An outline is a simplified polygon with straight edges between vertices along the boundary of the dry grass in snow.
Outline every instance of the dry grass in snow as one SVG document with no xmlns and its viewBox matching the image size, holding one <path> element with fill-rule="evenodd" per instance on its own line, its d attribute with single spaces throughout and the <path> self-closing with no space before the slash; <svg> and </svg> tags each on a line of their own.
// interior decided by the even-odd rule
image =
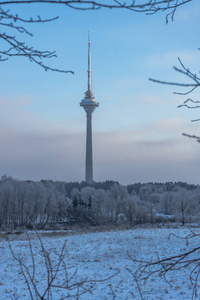
<svg viewBox="0 0 200 300">
<path fill-rule="evenodd" d="M 72 277 L 70 284 L 83 281 L 86 293 L 80 296 L 79 300 L 120 299 L 139 299 L 152 300 L 185 299 L 187 300 L 192 298 L 193 287 L 190 281 L 191 266 L 177 271 L 170 271 L 166 276 L 167 281 L 163 278 L 153 274 L 147 281 L 136 281 L 132 274 L 138 268 L 139 263 L 133 262 L 131 258 L 139 260 L 155 260 L 159 257 L 162 258 L 179 254 L 199 246 L 200 242 L 199 236 L 187 241 L 178 237 L 183 237 L 190 233 L 189 229 L 183 228 L 171 229 L 164 228 L 156 229 L 135 229 L 119 231 L 102 232 L 61 236 L 42 237 L 42 241 L 44 246 L 51 258 L 52 264 L 56 264 L 64 241 L 66 240 L 66 254 L 64 260 L 67 271 L 68 280 Z M 25 280 L 18 264 L 9 250 L 8 242 L 2 239 L 0 242 L 0 300 L 17 299 L 31 299 Z M 31 239 L 32 248 L 35 264 L 35 283 L 41 293 L 47 284 L 47 279 L 40 241 L 36 237 Z M 18 240 L 11 240 L 10 244 L 13 251 L 16 256 L 21 258 L 22 262 L 32 271 L 33 262 L 30 253 L 29 241 L 18 236 Z M 52 299 L 56 300 L 68 295 L 69 291 L 65 289 L 60 289 L 58 286 L 63 284 L 64 274 L 60 271 L 57 276 L 56 281 L 56 287 L 52 288 Z M 200 233 L 199 228 L 194 231 Z M 194 253 L 198 257 L 200 253 Z M 37 299 L 35 295 L 33 299 Z M 196 299 L 200 299 L 198 295 Z"/>
</svg>

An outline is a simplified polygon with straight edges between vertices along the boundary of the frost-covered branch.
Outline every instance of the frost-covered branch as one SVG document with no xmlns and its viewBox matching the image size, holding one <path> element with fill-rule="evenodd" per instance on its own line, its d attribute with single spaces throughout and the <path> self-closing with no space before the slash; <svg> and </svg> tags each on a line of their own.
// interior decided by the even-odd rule
<svg viewBox="0 0 200 300">
<path fill-rule="evenodd" d="M 43 19 L 39 16 L 34 19 L 30 17 L 28 19 L 22 18 L 17 14 L 13 14 L 7 9 L 3 9 L 0 5 L 0 26 L 1 30 L 0 35 L 0 39 L 5 43 L 5 49 L 1 48 L 0 51 L 0 61 L 6 61 L 10 57 L 14 57 L 19 56 L 28 58 L 30 61 L 35 63 L 41 67 L 46 71 L 48 70 L 65 73 L 73 73 L 73 71 L 67 70 L 62 70 L 57 68 L 53 68 L 46 65 L 43 61 L 49 58 L 56 57 L 55 51 L 45 51 L 36 49 L 33 47 L 26 44 L 26 42 L 20 40 L 17 34 L 23 34 L 31 36 L 34 35 L 21 24 L 26 23 L 44 23 L 56 20 L 58 17 L 47 19 Z M 13 34 L 7 33 L 8 28 Z"/>
<path fill-rule="evenodd" d="M 156 260 L 149 260 L 151 261 L 143 260 L 138 260 L 137 258 L 133 258 L 128 252 L 127 254 L 130 260 L 135 264 L 139 264 L 139 266 L 134 273 L 131 273 L 134 279 L 138 281 L 146 281 L 150 279 L 153 275 L 161 277 L 171 286 L 173 285 L 168 281 L 166 277 L 169 272 L 173 271 L 177 272 L 182 269 L 186 269 L 190 268 L 189 279 L 193 287 L 192 299 L 196 299 L 197 291 L 199 287 L 200 269 L 200 257 L 199 255 L 200 251 L 200 247 L 196 247 L 188 251 L 172 256 L 161 258 L 158 256 Z M 193 238 L 197 238 L 200 236 L 191 231 L 191 234 L 185 236 L 186 244 L 188 244 L 188 240 Z M 178 236 L 175 237 L 179 238 Z"/>
<path fill-rule="evenodd" d="M 137 0 L 127 0 L 126 2 L 119 0 L 111 0 L 109 1 L 105 0 L 101 1 L 89 0 L 39 0 L 11 0 L 9 1 L 0 1 L 0 28 L 2 29 L 0 32 L 0 38 L 9 46 L 5 50 L 1 49 L 0 54 L 0 62 L 5 61 L 10 57 L 22 56 L 27 58 L 41 67 L 46 71 L 48 70 L 65 73 L 73 73 L 73 71 L 49 67 L 42 61 L 48 58 L 56 57 L 55 51 L 44 51 L 36 49 L 33 47 L 28 45 L 23 41 L 19 40 L 15 33 L 13 35 L 7 32 L 6 29 L 12 30 L 15 32 L 32 36 L 32 34 L 23 26 L 18 23 L 42 23 L 56 20 L 58 17 L 47 19 L 43 19 L 39 16 L 34 19 L 30 17 L 26 19 L 21 17 L 17 14 L 12 14 L 9 9 L 4 9 L 4 7 L 10 7 L 17 4 L 22 5 L 32 4 L 61 5 L 67 8 L 86 11 L 86 10 L 111 9 L 127 9 L 134 12 L 139 12 L 149 14 L 153 14 L 160 11 L 164 12 L 167 11 L 166 22 L 168 22 L 169 17 L 173 20 L 177 8 L 192 1 L 193 0 L 152 0 L 144 1 L 141 5 L 141 1 Z"/>
<path fill-rule="evenodd" d="M 197 73 L 193 73 L 190 69 L 185 67 L 180 58 L 178 58 L 181 68 L 175 67 L 174 68 L 175 71 L 181 74 L 182 74 L 189 79 L 193 81 L 191 82 L 185 83 L 164 81 L 156 79 L 149 78 L 149 80 L 155 83 L 157 83 L 167 85 L 171 85 L 180 87 L 187 88 L 187 92 L 174 92 L 174 94 L 185 96 L 192 93 L 195 90 L 200 87 L 200 77 L 195 74 Z M 200 101 L 196 101 L 190 98 L 188 98 L 180 105 L 178 105 L 178 108 L 185 107 L 191 109 L 196 109 L 200 108 Z M 197 139 L 198 143 L 200 140 L 198 136 L 186 134 L 185 133 L 182 135 L 189 137 Z M 200 121 L 200 118 L 196 119 L 191 120 L 191 122 L 193 122 Z"/>
<path fill-rule="evenodd" d="M 35 231 L 36 236 L 39 243 L 41 258 L 40 265 L 43 264 L 43 268 L 41 269 L 41 266 L 37 267 L 36 259 L 37 253 L 33 249 L 32 241 L 27 231 L 26 234 L 28 240 L 29 256 L 31 259 L 32 264 L 28 265 L 20 254 L 15 253 L 15 251 L 12 247 L 11 241 L 9 244 L 9 248 L 13 257 L 19 265 L 21 273 L 25 281 L 29 294 L 31 300 L 38 299 L 43 300 L 41 299 L 52 300 L 53 298 L 53 292 L 55 288 L 57 294 L 59 289 L 62 293 L 62 297 L 59 299 L 65 299 L 72 298 L 79 299 L 80 296 L 84 294 L 91 293 L 94 283 L 102 282 L 107 281 L 115 276 L 119 274 L 119 271 L 108 277 L 101 279 L 94 279 L 88 280 L 87 278 L 82 280 L 78 279 L 78 268 L 76 267 L 74 272 L 69 272 L 72 268 L 69 261 L 67 261 L 67 239 L 63 244 L 63 245 L 57 254 L 55 252 L 57 261 L 52 258 L 52 253 L 48 250 L 46 248 L 42 239 L 37 231 Z M 42 270 L 42 278 L 45 278 L 41 288 L 39 280 L 39 272 Z"/>
<path fill-rule="evenodd" d="M 109 9 L 127 9 L 131 11 L 144 13 L 149 14 L 154 14 L 158 12 L 163 12 L 167 11 L 166 22 L 168 22 L 169 18 L 174 19 L 174 16 L 177 9 L 178 8 L 192 1 L 193 0 L 144 0 L 142 4 L 140 0 L 129 0 L 125 1 L 117 0 L 109 0 L 111 1 L 105 0 L 100 1 L 90 0 L 33 0 L 12 0 L 10 1 L 0 1 L 0 5 L 25 4 L 47 4 L 62 5 L 68 8 L 71 8 L 77 10 L 88 10 Z"/>
<path fill-rule="evenodd" d="M 187 137 L 196 139 L 198 143 L 199 142 L 200 144 L 200 137 L 195 135 L 191 135 L 184 133 L 182 135 Z"/>
<path fill-rule="evenodd" d="M 149 80 L 155 83 L 163 84 L 189 88 L 186 92 L 174 92 L 174 94 L 183 95 L 187 95 L 194 91 L 194 90 L 200 86 L 200 77 L 197 77 L 197 75 L 189 70 L 189 68 L 186 68 L 182 62 L 180 58 L 178 58 L 181 68 L 175 67 L 175 66 L 173 67 L 175 71 L 182 74 L 193 81 L 192 83 L 171 82 L 167 81 L 158 80 L 158 79 L 149 78 Z"/>
</svg>

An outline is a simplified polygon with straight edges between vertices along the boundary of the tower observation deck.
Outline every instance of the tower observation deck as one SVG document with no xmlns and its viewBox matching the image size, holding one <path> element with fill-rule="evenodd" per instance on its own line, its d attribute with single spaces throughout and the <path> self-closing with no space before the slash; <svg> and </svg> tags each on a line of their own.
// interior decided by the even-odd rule
<svg viewBox="0 0 200 300">
<path fill-rule="evenodd" d="M 93 182 L 93 163 L 92 142 L 92 113 L 94 112 L 95 108 L 99 106 L 99 102 L 96 102 L 95 98 L 91 89 L 91 65 L 90 44 L 90 33 L 89 31 L 88 38 L 88 87 L 86 93 L 85 91 L 85 96 L 83 100 L 82 99 L 79 106 L 83 107 L 86 113 L 87 122 L 86 135 L 86 152 L 85 173 L 85 181 L 90 184 Z"/>
</svg>

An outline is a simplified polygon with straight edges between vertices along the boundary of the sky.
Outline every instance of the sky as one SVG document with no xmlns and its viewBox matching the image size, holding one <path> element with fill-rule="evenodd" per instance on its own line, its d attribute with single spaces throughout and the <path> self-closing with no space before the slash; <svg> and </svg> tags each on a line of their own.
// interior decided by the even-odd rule
<svg viewBox="0 0 200 300">
<path fill-rule="evenodd" d="M 126 10 L 117 10 L 79 11 L 52 5 L 21 5 L 9 7 L 12 12 L 28 18 L 39 15 L 44 18 L 59 16 L 57 21 L 41 24 L 27 24 L 26 28 L 33 32 L 33 37 L 17 35 L 19 39 L 40 50 L 56 50 L 57 58 L 47 59 L 45 63 L 52 67 L 74 71 L 75 75 L 45 71 L 25 58 L 15 57 L 0 63 L 0 79 L 1 83 L 0 98 L 0 175 L 6 174 L 22 180 L 38 180 L 45 179 L 69 181 L 83 181 L 85 176 L 85 156 L 86 114 L 79 105 L 87 88 L 87 69 L 88 29 L 91 34 L 92 86 L 96 100 L 100 105 L 93 114 L 93 160 L 95 181 L 115 180 L 123 184 L 139 182 L 157 182 L 178 181 L 199 184 L 200 146 L 196 141 L 183 136 L 182 132 L 198 135 L 200 123 L 190 121 L 199 117 L 199 111 L 176 107 L 189 97 L 176 95 L 172 92 L 185 92 L 184 88 L 162 85 L 151 82 L 149 78 L 186 83 L 184 76 L 174 71 L 172 66 L 179 66 L 178 57 L 183 61 L 184 65 L 198 74 L 200 60 L 199 45 L 199 31 L 200 1 L 194 0 L 176 11 L 174 22 L 165 23 L 166 13 L 147 15 Z M 198 91 L 189 96 L 198 99 Z M 0 47 L 4 50 L 6 46 L 1 40 Z"/>
</svg>

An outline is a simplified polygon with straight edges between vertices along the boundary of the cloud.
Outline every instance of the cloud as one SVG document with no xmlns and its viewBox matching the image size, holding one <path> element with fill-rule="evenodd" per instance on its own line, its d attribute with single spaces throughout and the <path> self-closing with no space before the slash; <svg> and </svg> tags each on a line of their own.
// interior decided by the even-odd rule
<svg viewBox="0 0 200 300">
<path fill-rule="evenodd" d="M 160 97 L 152 95 L 146 94 L 145 94 L 142 93 L 138 95 L 138 103 L 140 103 L 140 105 L 148 105 L 146 106 L 158 105 L 162 103 L 163 99 L 160 98 Z"/>
<path fill-rule="evenodd" d="M 111 86 L 112 90 L 119 89 L 123 89 L 124 92 L 124 89 L 129 88 L 133 89 L 134 88 L 143 84 L 144 84 L 144 80 L 145 82 L 146 80 L 135 77 L 129 78 L 131 77 L 126 77 L 128 78 L 123 78 L 116 80 L 116 79 L 110 83 L 113 85 Z"/>
<path fill-rule="evenodd" d="M 31 179 L 36 180 L 45 179 L 64 180 L 68 181 L 72 180 L 74 181 L 83 179 L 84 169 L 84 139 L 85 135 L 83 133 L 75 134 L 66 132 L 66 134 L 58 133 L 49 133 L 49 134 L 42 132 L 35 134 L 31 132 L 28 134 L 20 131 L 10 130 L 6 130 L 1 127 L 0 144 L 1 144 L 0 155 L 1 172 L 11 175 L 20 179 Z"/>
<path fill-rule="evenodd" d="M 122 183 L 128 183 L 142 181 L 179 181 L 179 180 L 196 183 L 198 180 L 199 161 L 200 157 L 199 152 L 199 145 L 192 141 L 182 138 L 176 140 L 174 137 L 160 140 L 152 137 L 148 137 L 148 130 L 142 134 L 142 130 L 132 130 L 134 131 L 110 132 L 94 132 L 93 136 L 94 166 L 94 179 L 101 181 L 109 179 L 117 180 Z M 47 179 L 71 181 L 80 181 L 84 180 L 85 158 L 85 132 L 79 132 L 53 133 L 40 132 L 38 135 L 31 132 L 29 134 L 14 130 L 7 130 L 1 127 L 0 144 L 1 142 L 0 156 L 1 172 L 15 177 L 21 179 L 29 179 L 36 180 Z M 167 123 L 162 125 L 164 129 Z"/>
<path fill-rule="evenodd" d="M 182 181 L 198 183 L 198 173 L 200 157 L 199 150 L 199 145 L 192 141 L 182 138 L 181 140 L 177 140 L 174 138 L 162 140 L 145 140 L 141 139 L 136 141 L 134 138 L 134 132 L 129 132 L 129 138 L 125 137 L 126 133 L 122 132 L 117 139 L 109 137 L 111 134 L 106 135 L 102 133 L 102 137 L 98 137 L 98 142 L 96 142 L 96 164 L 95 162 L 96 173 L 99 180 L 112 178 L 124 184 L 136 182 L 144 182 L 155 181 L 159 182 L 172 181 Z M 104 177 L 106 173 L 107 178 Z M 104 155 L 101 155 L 103 151 Z"/>
<path fill-rule="evenodd" d="M 195 23 L 195 25 L 197 20 L 198 22 L 199 18 L 199 9 L 198 5 L 199 5 L 198 1 L 193 1 L 195 2 L 190 2 L 190 5 L 185 4 L 185 9 L 178 9 L 176 12 L 175 16 L 175 20 L 178 22 L 183 22 L 183 24 L 187 23 L 188 24 Z"/>
<path fill-rule="evenodd" d="M 85 136 L 84 132 L 78 131 L 72 122 L 66 122 L 46 120 L 38 113 L 31 111 L 30 106 L 33 100 L 28 97 L 20 97 L 13 99 L 0 98 L 0 102 L 2 106 L 0 113 L 0 154 L 1 174 L 5 173 L 20 179 L 28 179 L 39 180 L 43 178 L 70 180 L 82 180 L 84 172 L 84 140 Z"/>
<path fill-rule="evenodd" d="M 180 65 L 178 59 L 179 57 L 183 63 L 187 66 L 195 66 L 200 60 L 199 50 L 195 50 L 187 49 L 183 51 L 176 51 L 164 53 L 156 53 L 149 55 L 147 55 L 144 59 L 144 65 L 147 67 L 154 68 L 158 67 L 160 68 L 169 69 L 169 67 L 174 65 L 178 67 L 180 67 Z"/>
<path fill-rule="evenodd" d="M 134 124 L 127 130 L 116 130 L 114 126 L 113 131 L 93 131 L 93 138 L 94 162 L 94 176 L 95 180 L 103 181 L 108 179 L 117 180 L 122 183 L 127 183 L 153 181 L 184 181 L 197 183 L 200 157 L 199 145 L 195 142 L 181 136 L 181 134 L 186 128 L 186 123 L 180 119 L 158 119 L 152 122 L 147 120 L 141 126 Z M 29 105 L 31 100 L 27 99 L 22 100 L 16 103 L 9 102 L 4 99 L 4 106 L 0 114 L 0 156 L 1 174 L 7 174 L 20 179 L 29 179 L 36 180 L 47 179 L 71 181 L 84 181 L 85 165 L 85 125 L 82 131 L 76 128 L 73 123 L 45 120 L 38 114 L 29 110 Z M 154 101 L 150 96 L 149 101 Z"/>
</svg>

